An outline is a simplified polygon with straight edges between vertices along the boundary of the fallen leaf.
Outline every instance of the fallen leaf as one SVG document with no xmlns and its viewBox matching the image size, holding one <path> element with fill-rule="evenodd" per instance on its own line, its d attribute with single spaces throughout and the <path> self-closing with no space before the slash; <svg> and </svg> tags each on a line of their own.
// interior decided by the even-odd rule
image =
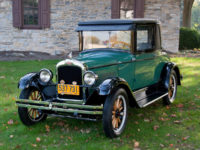
<svg viewBox="0 0 200 150">
<path fill-rule="evenodd" d="M 64 126 L 65 128 L 69 128 L 67 127 L 70 125 L 66 124 Z"/>
<path fill-rule="evenodd" d="M 49 125 L 45 125 L 46 132 L 50 132 L 50 126 Z"/>
<path fill-rule="evenodd" d="M 13 123 L 17 125 L 18 123 L 18 121 L 16 121 Z"/>
<path fill-rule="evenodd" d="M 162 115 L 166 117 L 167 116 L 169 116 L 164 112 Z"/>
<path fill-rule="evenodd" d="M 146 118 L 145 117 L 144 122 L 150 122 L 150 120 Z"/>
<path fill-rule="evenodd" d="M 176 116 L 177 118 L 176 114 L 172 114 L 171 117 L 175 118 Z"/>
<path fill-rule="evenodd" d="M 76 127 L 75 125 L 74 130 L 76 130 L 77 132 L 78 128 L 77 125 Z"/>
<path fill-rule="evenodd" d="M 34 147 L 37 147 L 37 144 L 30 144 Z"/>
<path fill-rule="evenodd" d="M 180 124 L 182 122 L 178 120 L 175 120 L 174 123 L 176 124 Z"/>
<path fill-rule="evenodd" d="M 5 108 L 4 111 L 7 112 L 8 110 L 9 109 Z"/>
<path fill-rule="evenodd" d="M 171 119 L 167 118 L 160 117 L 159 120 L 163 121 L 167 121 Z"/>
<path fill-rule="evenodd" d="M 61 135 L 60 138 L 63 139 L 65 137 Z"/>
<path fill-rule="evenodd" d="M 64 126 L 65 123 L 61 121 L 56 124 L 59 126 Z"/>
<path fill-rule="evenodd" d="M 187 140 L 190 136 L 185 136 L 187 137 L 183 137 L 183 140 Z"/>
<path fill-rule="evenodd" d="M 139 148 L 139 144 L 141 144 L 137 141 L 135 141 L 134 144 L 134 148 Z"/>
<path fill-rule="evenodd" d="M 37 142 L 40 142 L 41 140 L 38 136 L 36 139 Z"/>
<path fill-rule="evenodd" d="M 15 135 L 10 135 L 10 138 L 13 138 L 14 136 Z"/>
<path fill-rule="evenodd" d="M 159 127 L 160 126 L 156 125 L 153 127 L 154 131 L 156 131 Z"/>
<path fill-rule="evenodd" d="M 15 149 L 19 149 L 21 146 L 22 145 L 16 145 Z"/>
<path fill-rule="evenodd" d="M 90 129 L 86 129 L 86 132 L 87 134 L 90 133 L 91 130 Z"/>
<path fill-rule="evenodd" d="M 160 144 L 160 147 L 164 148 L 164 145 L 162 144 Z"/>
<path fill-rule="evenodd" d="M 183 104 L 179 104 L 178 103 L 177 108 L 183 108 L 185 106 Z"/>
<path fill-rule="evenodd" d="M 13 120 L 11 118 L 7 123 L 8 125 L 12 125 L 13 124 Z"/>
<path fill-rule="evenodd" d="M 3 143 L 0 143 L 0 146 L 3 146 Z"/>
<path fill-rule="evenodd" d="M 0 76 L 0 79 L 5 79 L 5 76 Z"/>
<path fill-rule="evenodd" d="M 200 97 L 200 96 L 199 96 L 195 94 L 194 96 L 199 99 Z"/>
<path fill-rule="evenodd" d="M 72 141 L 72 138 L 71 137 L 67 137 L 68 139 L 68 140 Z"/>
<path fill-rule="evenodd" d="M 170 109 L 170 106 L 166 106 L 166 109 Z"/>
<path fill-rule="evenodd" d="M 136 116 L 141 117 L 144 115 L 141 113 Z"/>
<path fill-rule="evenodd" d="M 135 124 L 139 124 L 138 121 L 135 121 Z"/>
</svg>

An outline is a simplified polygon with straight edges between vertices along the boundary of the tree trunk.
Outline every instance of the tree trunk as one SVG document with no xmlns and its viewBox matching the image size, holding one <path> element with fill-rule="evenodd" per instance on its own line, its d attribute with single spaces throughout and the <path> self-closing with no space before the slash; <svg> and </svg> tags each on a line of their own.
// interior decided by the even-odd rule
<svg viewBox="0 0 200 150">
<path fill-rule="evenodd" d="M 186 27 L 191 28 L 191 22 L 192 8 L 194 1 L 195 0 L 184 0 L 184 4 L 183 17 L 183 27 Z"/>
</svg>

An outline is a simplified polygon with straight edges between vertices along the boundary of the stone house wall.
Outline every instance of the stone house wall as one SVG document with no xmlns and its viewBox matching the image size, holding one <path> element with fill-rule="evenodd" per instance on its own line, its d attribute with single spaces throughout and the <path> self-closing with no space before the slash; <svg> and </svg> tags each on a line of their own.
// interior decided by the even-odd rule
<svg viewBox="0 0 200 150">
<path fill-rule="evenodd" d="M 51 0 L 51 25 L 50 29 L 40 30 L 22 30 L 14 28 L 12 22 L 12 0 L 0 0 L 0 51 L 38 51 L 47 52 L 53 54 L 57 54 L 72 51 L 70 50 L 77 51 L 78 49 L 78 34 L 74 31 L 78 22 L 81 21 L 99 19 L 111 19 L 111 0 Z M 162 24 L 162 29 L 163 47 L 167 50 L 174 52 L 178 51 L 180 19 L 180 0 L 146 0 L 145 5 L 145 18 L 153 18 L 161 20 Z"/>
<path fill-rule="evenodd" d="M 7 51 L 11 50 L 18 51 L 38 51 L 47 52 L 52 54 L 56 54 L 71 51 L 71 50 L 78 51 L 78 34 L 74 31 L 79 21 L 91 20 L 98 19 L 110 19 L 111 15 L 111 5 L 109 0 L 51 0 L 51 25 L 50 29 L 40 30 L 26 30 L 22 29 L 22 30 L 14 28 L 12 22 L 12 0 L 0 0 L 0 51 Z"/>
<path fill-rule="evenodd" d="M 152 18 L 157 19 L 161 21 L 162 40 L 162 45 L 165 50 L 172 52 L 178 52 L 179 44 L 179 38 L 180 20 L 181 4 L 181 0 L 146 0 L 145 3 L 145 17 L 148 18 Z"/>
</svg>

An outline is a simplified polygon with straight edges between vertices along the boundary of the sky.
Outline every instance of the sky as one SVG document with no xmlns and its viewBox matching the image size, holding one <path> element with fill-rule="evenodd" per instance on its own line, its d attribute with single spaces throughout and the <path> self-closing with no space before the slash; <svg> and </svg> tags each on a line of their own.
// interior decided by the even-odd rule
<svg viewBox="0 0 200 150">
<path fill-rule="evenodd" d="M 194 6 L 198 4 L 196 3 L 200 3 L 200 0 L 195 0 L 194 2 Z"/>
</svg>

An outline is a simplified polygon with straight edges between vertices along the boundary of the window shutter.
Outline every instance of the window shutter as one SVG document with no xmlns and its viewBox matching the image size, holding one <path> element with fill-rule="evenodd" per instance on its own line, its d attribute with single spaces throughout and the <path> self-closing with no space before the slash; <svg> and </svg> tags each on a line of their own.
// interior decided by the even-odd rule
<svg viewBox="0 0 200 150">
<path fill-rule="evenodd" d="M 111 14 L 111 18 L 113 19 L 120 18 L 120 0 L 112 0 L 111 3 L 111 8 L 112 6 L 111 11 L 112 11 Z"/>
<path fill-rule="evenodd" d="M 13 5 L 13 9 L 12 7 L 13 11 L 13 26 L 17 28 L 21 28 L 22 26 L 22 0 L 14 0 L 12 1 Z"/>
<path fill-rule="evenodd" d="M 145 0 L 135 0 L 135 13 L 134 17 L 137 18 L 144 18 L 144 10 Z"/>
<path fill-rule="evenodd" d="M 50 0 L 42 0 L 38 1 L 40 2 L 40 23 L 42 28 L 50 28 Z"/>
</svg>

